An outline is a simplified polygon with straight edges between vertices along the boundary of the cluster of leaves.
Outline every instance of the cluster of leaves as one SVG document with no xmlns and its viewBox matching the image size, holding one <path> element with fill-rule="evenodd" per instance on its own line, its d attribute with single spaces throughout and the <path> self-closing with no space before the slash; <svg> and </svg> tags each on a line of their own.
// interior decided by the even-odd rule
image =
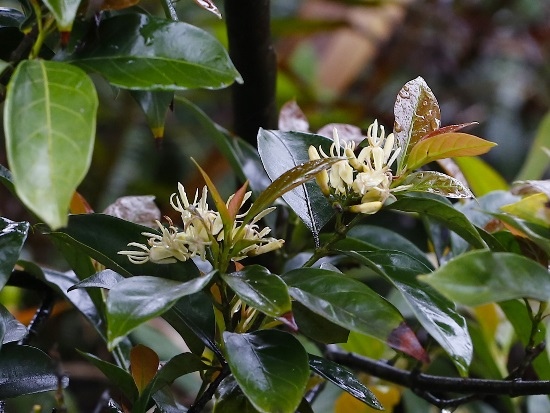
<svg viewBox="0 0 550 413">
<path fill-rule="evenodd" d="M 316 394 L 319 380 L 327 380 L 375 410 L 383 407 L 373 392 L 347 369 L 331 361 L 329 344 L 341 343 L 354 351 L 376 342 L 385 344 L 378 357 L 393 357 L 408 368 L 429 367 L 433 359 L 449 359 L 460 377 L 471 373 L 499 378 L 506 376 L 499 359 L 488 351 L 488 332 L 457 310 L 457 304 L 470 307 L 498 303 L 528 350 L 538 347 L 544 333 L 545 304 L 550 297 L 548 266 L 550 244 L 547 182 L 525 181 L 514 192 L 494 191 L 476 200 L 453 205 L 446 197 L 467 199 L 472 195 L 445 158 L 480 155 L 494 144 L 457 130 L 467 125 L 440 126 L 439 106 L 432 92 L 421 77 L 403 86 L 396 100 L 394 132 L 401 149 L 394 184 L 409 185 L 385 210 L 418 215 L 425 225 L 432 252 L 427 253 L 397 233 L 376 225 L 376 217 L 353 216 L 332 207 L 312 178 L 336 160 L 308 161 L 308 146 L 328 148 L 333 142 L 324 136 L 293 130 L 259 130 L 258 151 L 237 138 L 230 140 L 211 122 L 211 134 L 239 177 L 248 180 L 256 197 L 248 215 L 254 216 L 282 196 L 290 208 L 279 212 L 299 217 L 273 229 L 289 235 L 284 249 L 270 265 L 233 265 L 211 268 L 196 260 L 160 265 L 149 262 L 136 266 L 117 253 L 152 229 L 111 216 L 91 213 L 68 215 L 67 210 L 90 212 L 74 191 L 89 167 L 94 140 L 97 100 L 93 84 L 84 71 L 98 72 L 115 87 L 131 89 L 158 130 L 174 91 L 195 87 L 218 88 L 240 79 L 222 46 L 204 31 L 180 22 L 157 18 L 138 12 L 104 12 L 95 19 L 78 18 L 78 2 L 28 2 L 25 13 L 2 9 L 0 29 L 19 32 L 20 41 L 3 63 L 2 79 L 7 81 L 4 126 L 10 170 L 0 167 L 0 180 L 46 225 L 41 227 L 74 270 L 66 274 L 19 259 L 29 231 L 29 223 L 0 218 L 0 287 L 27 274 L 73 304 L 88 320 L 113 353 L 111 362 L 88 353 L 82 354 L 120 389 L 122 396 L 110 402 L 114 411 L 185 411 L 167 386 L 177 378 L 198 371 L 203 384 L 189 410 L 197 412 L 214 396 L 214 411 L 312 412 L 309 393 Z M 28 330 L 0 305 L 0 369 L 9 373 L 0 385 L 0 399 L 63 387 L 67 380 L 58 376 L 50 357 L 36 348 L 17 344 L 27 338 Z M 190 350 L 161 363 L 154 349 L 132 343 L 131 332 L 151 319 L 162 316 L 183 339 Z M 549 355 L 530 352 L 510 378 L 521 378 L 531 361 L 540 379 L 550 377 Z M 404 305 L 400 308 L 364 282 L 370 277 L 386 280 Z M 236 211 L 230 212 L 205 176 L 222 219 L 235 219 Z M 37 57 L 53 57 L 51 46 L 55 25 L 66 48 L 51 61 Z M 438 160 L 447 173 L 416 169 Z M 416 327 L 428 332 L 429 346 L 416 336 Z M 315 244 L 301 231 L 304 225 L 314 234 Z M 458 161 L 468 177 L 468 165 Z M 473 175 L 471 186 L 480 178 Z"/>
</svg>

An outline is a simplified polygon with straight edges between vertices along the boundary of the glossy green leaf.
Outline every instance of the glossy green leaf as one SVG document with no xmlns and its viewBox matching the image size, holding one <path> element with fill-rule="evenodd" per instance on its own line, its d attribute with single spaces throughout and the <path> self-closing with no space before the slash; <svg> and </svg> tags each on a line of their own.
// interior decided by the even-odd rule
<svg viewBox="0 0 550 413">
<path fill-rule="evenodd" d="M 131 242 L 147 243 L 147 238 L 141 234 L 145 232 L 158 233 L 156 230 L 111 216 L 103 214 L 83 214 L 70 216 L 68 226 L 61 231 L 48 234 L 85 251 L 88 255 L 107 267 L 120 274 L 126 276 L 134 274 L 148 275 L 185 281 L 198 276 L 200 272 L 191 260 L 169 264 L 160 265 L 149 262 L 139 265 L 130 263 L 126 256 L 119 255 L 117 251 L 128 250 L 127 244 Z"/>
<path fill-rule="evenodd" d="M 450 299 L 461 304 L 474 306 L 492 302 L 498 302 L 516 298 L 531 298 L 541 301 L 546 301 L 550 299 L 550 280 L 547 269 L 534 261 L 523 256 L 507 252 L 495 253 L 488 251 L 471 251 L 451 260 L 431 274 L 419 276 L 421 280 L 432 286 Z"/>
<path fill-rule="evenodd" d="M 20 253 L 27 236 L 29 228 L 29 222 L 15 222 L 2 217 L 0 217 L 0 290 L 3 288 L 10 276 L 15 264 L 19 258 Z"/>
<path fill-rule="evenodd" d="M 57 367 L 50 357 L 40 350 L 33 347 L 14 344 L 3 345 L 0 351 L 0 372 L 2 372 L 0 378 L 0 399 L 7 399 L 23 395 L 58 389 L 59 386 L 66 387 L 68 384 L 68 377 L 59 377 Z"/>
<path fill-rule="evenodd" d="M 418 77 L 406 83 L 399 92 L 394 105 L 394 114 L 395 118 L 393 131 L 398 143 L 398 147 L 402 148 L 398 161 L 397 171 L 401 171 L 408 162 L 408 156 L 413 146 L 423 137 L 429 133 L 439 128 L 440 124 L 440 110 L 436 99 L 433 93 L 425 81 L 422 77 Z"/>
<path fill-rule="evenodd" d="M 494 191 L 479 198 L 470 200 L 462 204 L 455 205 L 455 209 L 461 212 L 467 219 L 471 223 L 477 227 L 482 228 L 486 227 L 495 218 L 490 214 L 499 212 L 501 206 L 515 202 L 521 198 L 513 195 L 507 191 Z M 452 232 L 451 236 L 452 252 L 456 256 L 466 251 L 469 247 L 468 242 L 463 238 Z"/>
<path fill-rule="evenodd" d="M 353 238 L 362 242 L 362 250 L 368 251 L 375 250 L 398 250 L 410 256 L 424 264 L 428 268 L 433 269 L 433 265 L 427 257 L 427 254 L 418 248 L 415 244 L 396 232 L 379 226 L 363 225 L 357 225 L 348 232 L 348 237 Z M 334 245 L 339 249 L 355 249 L 351 246 L 346 246 L 347 239 L 345 239 Z"/>
<path fill-rule="evenodd" d="M 215 319 L 212 304 L 210 300 L 210 296 L 203 291 L 191 295 L 180 298 L 172 308 L 162 316 L 181 336 L 185 341 L 192 353 L 199 356 L 202 355 L 205 346 L 211 350 L 221 358 L 223 357 L 216 345 L 214 337 Z"/>
<path fill-rule="evenodd" d="M 112 85 L 135 90 L 182 90 L 192 88 L 206 88 L 213 89 L 226 87 L 236 80 L 241 81 L 240 76 L 231 62 L 227 52 L 215 38 L 205 31 L 186 23 L 167 20 L 142 14 L 126 13 L 102 20 L 97 30 L 99 42 L 83 48 L 66 59 L 86 70 L 101 73 Z M 184 41 L 174 41 L 174 39 L 184 39 Z"/>
<path fill-rule="evenodd" d="M 402 182 L 402 185 L 412 185 L 407 191 L 418 192 L 428 192 L 450 198 L 472 198 L 473 196 L 472 192 L 463 184 L 457 179 L 443 173 L 432 171 L 419 171 L 411 174 Z"/>
<path fill-rule="evenodd" d="M 229 376 L 224 379 L 216 390 L 213 413 L 226 413 L 230 412 L 251 413 L 259 413 L 244 394 L 233 376 Z"/>
<path fill-rule="evenodd" d="M 206 275 L 201 276 L 186 282 L 181 282 L 149 276 L 135 276 L 121 281 L 112 288 L 107 299 L 107 320 L 108 324 L 107 335 L 109 347 L 113 348 L 125 335 L 143 323 L 162 314 L 172 307 L 179 298 L 196 293 L 206 287 L 216 272 L 212 272 Z"/>
<path fill-rule="evenodd" d="M 0 323 L 3 327 L 3 333 L 0 334 L 0 348 L 2 344 L 19 341 L 27 335 L 27 328 L 23 324 L 16 320 L 10 312 L 2 305 L 0 305 Z"/>
<path fill-rule="evenodd" d="M 120 389 L 125 396 L 133 403 L 138 397 L 138 390 L 131 374 L 122 368 L 116 365 L 103 360 L 94 355 L 88 353 L 80 352 L 87 360 L 101 371 L 117 389 Z"/>
<path fill-rule="evenodd" d="M 263 330 L 252 333 L 242 334 L 224 332 L 223 337 L 227 359 L 232 373 L 243 392 L 255 408 L 261 413 L 294 413 L 303 397 L 309 377 L 308 355 L 298 340 L 290 334 L 276 330 Z"/>
<path fill-rule="evenodd" d="M 286 285 L 278 275 L 272 274 L 264 267 L 257 265 L 246 266 L 243 270 L 227 274 L 223 274 L 222 278 L 244 303 L 251 307 L 256 309 L 269 316 L 273 317 L 277 317 L 291 310 L 291 305 L 290 298 Z"/>
<path fill-rule="evenodd" d="M 350 331 L 334 323 L 333 323 L 304 306 L 296 300 L 292 305 L 292 313 L 300 333 L 316 341 L 327 344 L 336 343 L 344 343 L 347 341 Z"/>
<path fill-rule="evenodd" d="M 25 18 L 25 15 L 20 11 L 16 9 L 4 7 L 0 9 L 0 28 L 5 27 L 18 27 Z"/>
<path fill-rule="evenodd" d="M 525 161 L 515 180 L 529 180 L 540 179 L 542 178 L 550 163 L 550 157 L 541 149 L 546 148 L 550 148 L 550 111 L 544 117 L 538 126 L 537 132 L 534 140 L 531 145 Z"/>
<path fill-rule="evenodd" d="M 99 288 L 110 289 L 112 288 L 121 281 L 125 279 L 123 276 L 111 270 L 103 270 L 81 281 L 70 287 L 68 291 L 71 291 L 78 288 Z"/>
<path fill-rule="evenodd" d="M 548 255 L 550 255 L 550 228 L 533 224 L 507 214 L 495 214 L 497 213 L 491 215 L 493 215 L 508 225 L 518 230 L 526 235 L 530 241 L 534 242 L 539 247 Z"/>
<path fill-rule="evenodd" d="M 92 325 L 100 335 L 101 337 L 105 338 L 105 327 L 104 322 L 98 309 L 90 297 L 87 291 L 83 289 L 73 291 L 69 291 L 72 286 L 80 280 L 71 272 L 67 273 L 40 267 L 33 263 L 25 261 L 19 261 L 18 265 L 33 276 L 48 285 L 51 289 L 67 299 Z"/>
<path fill-rule="evenodd" d="M 359 400 L 376 410 L 383 410 L 382 406 L 371 391 L 365 386 L 347 369 L 329 360 L 309 354 L 309 364 L 311 369 L 316 373 L 333 383 Z"/>
<path fill-rule="evenodd" d="M 0 181 L 11 193 L 15 194 L 15 188 L 13 184 L 13 179 L 10 171 L 2 165 L 0 165 Z"/>
<path fill-rule="evenodd" d="M 490 192 L 500 190 L 507 190 L 509 186 L 505 179 L 494 169 L 487 163 L 478 157 L 459 157 L 454 159 L 454 161 L 459 167 L 467 181 L 470 188 L 475 195 L 475 196 L 480 197 L 489 193 Z"/>
<path fill-rule="evenodd" d="M 328 153 L 332 140 L 319 135 L 294 132 L 274 131 L 260 129 L 258 136 L 258 151 L 265 169 L 270 178 L 274 180 L 282 176 L 285 172 L 298 165 L 302 165 L 309 160 L 308 149 L 310 145 L 317 147 L 321 146 L 326 153 Z M 283 198 L 316 237 L 324 225 L 331 219 L 334 213 L 327 199 L 321 191 L 316 182 L 313 181 L 284 194 Z"/>
<path fill-rule="evenodd" d="M 149 126 L 153 134 L 154 138 L 160 139 L 164 137 L 164 129 L 166 114 L 170 105 L 174 98 L 174 92 L 154 91 L 137 91 L 131 91 L 132 96 L 138 103 L 145 115 Z"/>
<path fill-rule="evenodd" d="M 97 95 L 93 83 L 81 69 L 65 63 L 40 60 L 26 60 L 19 64 L 8 85 L 7 95 L 4 110 L 4 128 L 6 136 L 6 149 L 16 191 L 18 196 L 27 207 L 52 228 L 56 229 L 67 225 L 67 214 L 73 193 L 86 174 L 90 164 L 95 136 L 96 114 L 98 104 Z"/>
<path fill-rule="evenodd" d="M 311 268 L 301 268 L 289 272 L 283 275 L 283 279 L 289 287 L 290 295 L 297 301 L 319 315 L 344 328 L 372 336 L 390 345 L 396 349 L 418 358 L 424 358 L 423 350 L 413 333 L 410 343 L 403 342 L 398 335 L 405 333 L 407 328 L 401 315 L 395 307 L 368 287 L 360 282 L 333 271 Z"/>
<path fill-rule="evenodd" d="M 78 10 L 81 0 L 44 0 L 44 3 L 54 16 L 59 30 L 63 32 L 70 32 Z"/>
<path fill-rule="evenodd" d="M 475 156 L 483 154 L 487 152 L 497 144 L 480 138 L 473 135 L 457 132 L 452 133 L 447 133 L 419 140 L 412 148 L 407 159 L 407 169 L 414 170 L 430 162 L 440 159 L 467 156 Z"/>
<path fill-rule="evenodd" d="M 388 206 L 388 208 L 405 212 L 413 212 L 432 218 L 441 223 L 459 235 L 465 240 L 477 248 L 485 248 L 486 244 L 470 221 L 460 212 L 447 203 L 434 197 L 424 197 L 413 195 L 407 195 Z"/>
<path fill-rule="evenodd" d="M 251 190 L 253 191 L 256 197 L 266 188 L 272 183 L 264 168 L 260 157 L 256 148 L 246 141 L 237 137 L 233 139 L 233 146 L 235 154 L 238 159 L 241 166 L 243 175 L 248 179 Z"/>
<path fill-rule="evenodd" d="M 357 243 L 354 250 L 349 250 L 345 253 L 374 270 L 393 284 L 401 294 L 420 323 L 426 330 L 442 347 L 450 356 L 462 375 L 466 375 L 473 356 L 473 346 L 464 317 L 458 313 L 454 304 L 432 288 L 417 280 L 416 276 L 430 270 L 423 263 L 400 251 L 383 250 L 370 252 L 360 250 L 361 244 Z"/>
<path fill-rule="evenodd" d="M 132 413 L 145 412 L 146 410 L 148 401 L 153 394 L 170 384 L 176 379 L 182 376 L 193 372 L 206 370 L 211 368 L 203 363 L 199 357 L 191 353 L 182 353 L 175 356 L 162 365 L 162 366 L 154 376 L 146 387 L 142 391 L 139 398 L 134 405 L 132 409 Z"/>
</svg>

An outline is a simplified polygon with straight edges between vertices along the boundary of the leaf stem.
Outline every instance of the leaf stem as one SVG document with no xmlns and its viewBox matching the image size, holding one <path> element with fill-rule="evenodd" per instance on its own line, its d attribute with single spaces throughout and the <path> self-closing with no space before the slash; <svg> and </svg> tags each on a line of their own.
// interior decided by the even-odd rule
<svg viewBox="0 0 550 413">
<path fill-rule="evenodd" d="M 179 17 L 178 16 L 175 8 L 173 4 L 172 0 L 162 0 L 161 3 L 162 6 L 166 17 L 174 21 L 179 21 Z"/>
<path fill-rule="evenodd" d="M 322 246 L 316 249 L 313 254 L 303 265 L 303 267 L 311 267 L 314 263 L 328 254 L 331 250 L 332 245 L 341 240 L 346 238 L 346 234 L 363 218 L 363 214 L 357 214 L 347 225 L 343 223 L 342 214 L 338 213 L 336 216 L 336 220 L 335 231 L 332 235 L 330 239 Z"/>
</svg>

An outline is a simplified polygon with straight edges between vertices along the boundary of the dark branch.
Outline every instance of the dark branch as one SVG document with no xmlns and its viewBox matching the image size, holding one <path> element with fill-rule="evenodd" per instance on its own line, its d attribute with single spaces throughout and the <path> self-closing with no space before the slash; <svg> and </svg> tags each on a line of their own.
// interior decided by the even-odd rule
<svg viewBox="0 0 550 413">
<path fill-rule="evenodd" d="M 550 381 L 494 380 L 438 376 L 398 369 L 383 362 L 374 360 L 358 355 L 337 350 L 329 349 L 324 356 L 338 363 L 351 368 L 362 371 L 382 379 L 410 388 L 416 392 L 428 394 L 439 393 L 449 393 L 487 395 L 506 395 L 513 396 L 550 394 Z"/>
<path fill-rule="evenodd" d="M 227 27 L 230 57 L 243 78 L 244 84 L 236 84 L 232 86 L 234 129 L 236 134 L 255 146 L 257 133 L 260 127 L 273 129 L 277 127 L 275 97 L 276 73 L 276 58 L 271 39 L 270 20 L 270 0 L 225 0 L 225 16 Z"/>
</svg>

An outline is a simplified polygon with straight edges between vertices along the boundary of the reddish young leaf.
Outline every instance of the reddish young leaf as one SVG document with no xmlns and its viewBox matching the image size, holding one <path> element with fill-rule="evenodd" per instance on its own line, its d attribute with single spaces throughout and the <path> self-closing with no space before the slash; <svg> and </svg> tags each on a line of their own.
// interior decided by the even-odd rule
<svg viewBox="0 0 550 413">
<path fill-rule="evenodd" d="M 138 389 L 140 394 L 147 386 L 156 374 L 159 366 L 159 356 L 150 348 L 140 344 L 136 345 L 138 346 L 133 347 L 130 353 L 131 374 Z"/>
<path fill-rule="evenodd" d="M 393 348 L 413 357 L 418 360 L 427 363 L 430 361 L 429 356 L 418 340 L 415 334 L 405 323 L 401 323 L 398 327 L 393 330 L 387 339 L 387 343 Z"/>
<path fill-rule="evenodd" d="M 479 123 L 477 122 L 471 122 L 467 123 L 453 125 L 450 125 L 436 129 L 422 137 L 419 141 L 433 137 L 437 135 L 440 135 L 446 133 L 456 132 L 469 126 L 475 125 Z"/>
<path fill-rule="evenodd" d="M 79 193 L 75 191 L 73 195 L 71 200 L 69 209 L 70 213 L 75 214 L 84 214 L 93 213 L 94 211 L 84 197 Z"/>
<path fill-rule="evenodd" d="M 235 220 L 244 198 L 248 185 L 248 179 L 235 193 L 228 206 L 229 215 L 232 223 Z"/>
<path fill-rule="evenodd" d="M 497 144 L 480 138 L 473 135 L 462 133 L 453 133 L 440 134 L 430 138 L 419 141 L 412 149 L 408 157 L 407 164 L 407 168 L 410 172 L 428 163 L 438 159 L 467 156 L 475 156 L 483 154 L 487 152 Z"/>
</svg>

